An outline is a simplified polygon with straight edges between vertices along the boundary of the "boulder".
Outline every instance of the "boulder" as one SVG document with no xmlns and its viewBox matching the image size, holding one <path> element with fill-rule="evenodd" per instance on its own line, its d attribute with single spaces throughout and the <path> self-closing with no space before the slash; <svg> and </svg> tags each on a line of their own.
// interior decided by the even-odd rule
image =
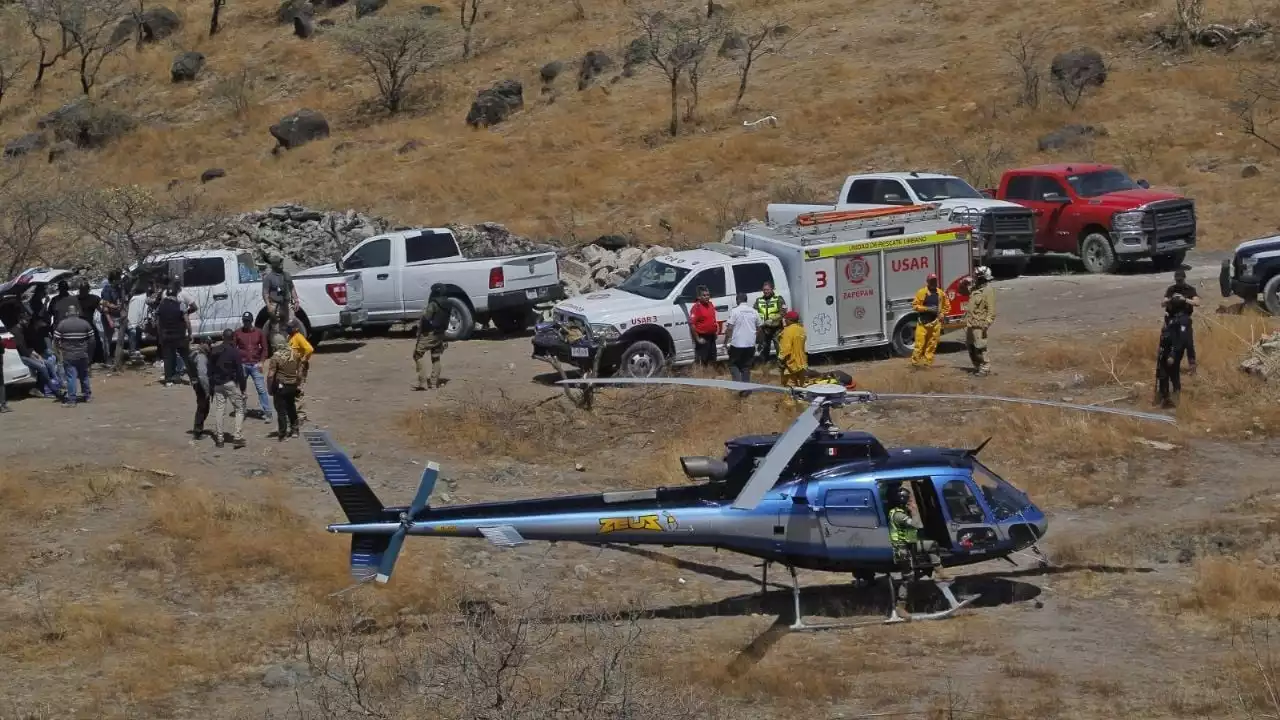
<svg viewBox="0 0 1280 720">
<path fill-rule="evenodd" d="M 489 88 L 479 91 L 466 117 L 466 122 L 473 127 L 488 127 L 501 123 L 523 107 L 523 86 L 518 80 L 504 80 Z"/>
<path fill-rule="evenodd" d="M 1051 77 L 1058 83 L 1070 88 L 1083 88 L 1089 86 L 1102 86 L 1107 78 L 1107 70 L 1101 54 L 1092 48 L 1078 48 L 1073 50 L 1056 55 L 1051 62 Z"/>
<path fill-rule="evenodd" d="M 279 6 L 277 12 L 277 21 L 281 24 L 292 24 L 295 17 L 303 16 L 309 19 L 313 17 L 315 12 L 314 7 L 311 3 L 306 0 L 284 0 Z"/>
<path fill-rule="evenodd" d="M 215 179 L 221 178 L 226 176 L 226 171 L 221 168 L 210 168 L 201 173 L 200 179 L 202 184 L 207 183 Z"/>
<path fill-rule="evenodd" d="M 442 14 L 443 10 L 439 6 L 433 5 L 423 5 L 418 8 L 419 15 L 430 18 Z"/>
<path fill-rule="evenodd" d="M 48 155 L 48 163 L 54 163 L 62 159 L 76 150 L 77 146 L 72 141 L 59 141 L 49 148 Z"/>
<path fill-rule="evenodd" d="M 604 249 L 616 251 L 621 250 L 629 245 L 629 240 L 625 235 L 612 234 L 598 237 L 593 244 Z"/>
<path fill-rule="evenodd" d="M 267 689 L 277 689 L 294 687 L 301 681 L 310 678 L 310 670 L 306 663 L 294 662 L 272 667 L 265 671 L 261 684 Z"/>
<path fill-rule="evenodd" d="M 152 6 L 142 13 L 141 20 L 142 38 L 144 42 L 153 43 L 166 39 L 182 28 L 182 20 L 174 11 L 162 6 Z"/>
<path fill-rule="evenodd" d="M 194 81 L 205 65 L 205 56 L 198 52 L 185 52 L 178 55 L 174 60 L 171 67 L 171 80 L 175 83 L 179 82 Z"/>
<path fill-rule="evenodd" d="M 374 14 L 381 9 L 387 4 L 387 0 L 357 0 L 355 7 L 355 14 L 357 19 Z"/>
<path fill-rule="evenodd" d="M 315 24 L 312 16 L 308 15 L 298 14 L 293 17 L 292 22 L 294 35 L 300 38 L 305 39 L 312 37 L 314 33 Z"/>
<path fill-rule="evenodd" d="M 628 44 L 624 57 L 624 65 L 621 73 L 625 77 L 630 77 L 634 75 L 635 68 L 643 65 L 649 60 L 650 48 L 650 44 L 646 37 L 641 36 L 634 39 Z"/>
<path fill-rule="evenodd" d="M 329 137 L 330 130 L 327 121 L 321 113 L 310 109 L 303 108 L 281 118 L 277 124 L 271 126 L 269 130 L 271 134 L 278 142 L 278 146 L 287 149 L 293 149 L 312 141 Z"/>
<path fill-rule="evenodd" d="M 551 251 L 556 249 L 554 246 L 536 242 L 530 239 L 513 233 L 501 224 L 490 222 L 474 225 L 448 225 L 449 229 L 453 232 L 463 256 L 477 258 Z"/>
<path fill-rule="evenodd" d="M 590 86 L 594 80 L 612 66 L 612 60 L 604 51 L 593 50 L 587 52 L 580 61 L 578 80 L 578 89 L 583 90 Z"/>
<path fill-rule="evenodd" d="M 43 149 L 47 145 L 47 141 L 43 133 L 29 133 L 6 143 L 3 148 L 3 157 L 11 159 L 30 155 Z"/>
<path fill-rule="evenodd" d="M 558 60 L 544 64 L 540 70 L 540 79 L 544 85 L 550 85 L 560 74 L 564 68 L 564 63 Z"/>
<path fill-rule="evenodd" d="M 745 53 L 749 48 L 747 36 L 741 32 L 731 31 L 724 36 L 718 51 L 718 56 L 726 58 Z"/>
<path fill-rule="evenodd" d="M 1069 124 L 1038 139 L 1038 149 L 1042 152 L 1050 150 L 1057 150 L 1075 148 L 1086 144 L 1095 137 L 1102 137 L 1108 134 L 1105 128 L 1088 125 Z"/>
</svg>

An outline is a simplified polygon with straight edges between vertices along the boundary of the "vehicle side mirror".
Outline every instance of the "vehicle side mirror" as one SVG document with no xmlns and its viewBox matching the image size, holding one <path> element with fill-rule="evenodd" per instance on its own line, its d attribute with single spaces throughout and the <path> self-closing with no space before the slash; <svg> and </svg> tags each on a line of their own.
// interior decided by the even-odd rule
<svg viewBox="0 0 1280 720">
<path fill-rule="evenodd" d="M 1144 189 L 1149 189 L 1150 185 L 1148 181 L 1144 179 L 1139 179 L 1135 182 L 1138 186 Z"/>
<path fill-rule="evenodd" d="M 1063 195 L 1056 193 L 1046 193 L 1042 196 L 1044 202 L 1066 204 L 1070 202 L 1069 198 Z"/>
<path fill-rule="evenodd" d="M 334 262 L 336 270 L 339 272 L 345 272 L 343 257 L 341 253 L 336 254 Z"/>
</svg>

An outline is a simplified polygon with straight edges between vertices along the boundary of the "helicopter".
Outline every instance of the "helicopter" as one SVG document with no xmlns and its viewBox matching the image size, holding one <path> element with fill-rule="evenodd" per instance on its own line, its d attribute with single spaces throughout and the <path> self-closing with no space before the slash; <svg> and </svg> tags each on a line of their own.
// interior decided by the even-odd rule
<svg viewBox="0 0 1280 720">
<path fill-rule="evenodd" d="M 349 522 L 328 525 L 329 532 L 351 534 L 350 569 L 356 582 L 388 583 L 405 537 L 483 537 L 497 547 L 516 547 L 532 541 L 711 547 L 762 559 L 764 589 L 770 563 L 783 564 L 791 573 L 795 631 L 866 623 L 806 624 L 801 611 L 797 569 L 850 573 L 859 584 L 872 584 L 880 573 L 887 577 L 891 597 L 896 598 L 893 575 L 901 572 L 903 584 L 931 579 L 948 606 L 929 613 L 900 614 L 895 602 L 883 624 L 947 618 L 979 597 L 955 598 L 948 581 L 934 575 L 933 570 L 1003 559 L 1028 550 L 1047 565 L 1037 546 L 1048 529 L 1046 516 L 1023 492 L 976 459 L 986 443 L 971 449 L 923 447 L 887 448 L 870 432 L 837 430 L 830 417 L 833 408 L 884 401 L 921 400 L 975 400 L 1048 406 L 1173 423 L 1173 417 L 1152 413 L 1035 399 L 979 395 L 878 393 L 827 383 L 790 387 L 701 378 L 593 378 L 558 382 L 563 385 L 671 385 L 786 394 L 807 406 L 784 433 L 730 438 L 723 458 L 688 456 L 679 458 L 690 485 L 439 507 L 427 503 L 440 472 L 439 463 L 428 462 L 409 507 L 385 507 L 352 464 L 324 432 L 304 432 L 307 443 Z M 887 519 L 891 494 L 907 488 L 918 510 L 919 538 L 927 539 L 928 553 L 914 553 L 909 575 L 891 546 Z"/>
</svg>

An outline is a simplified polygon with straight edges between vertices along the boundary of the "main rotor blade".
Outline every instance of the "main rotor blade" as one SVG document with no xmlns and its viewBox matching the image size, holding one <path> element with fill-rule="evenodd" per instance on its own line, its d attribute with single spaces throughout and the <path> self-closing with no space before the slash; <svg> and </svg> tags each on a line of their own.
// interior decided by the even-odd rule
<svg viewBox="0 0 1280 720">
<path fill-rule="evenodd" d="M 694 378 L 583 378 L 557 381 L 557 385 L 671 385 L 712 388 L 743 392 L 752 392 L 759 391 L 792 394 L 792 390 L 786 387 L 747 382 Z"/>
<path fill-rule="evenodd" d="M 878 393 L 873 393 L 874 399 L 881 400 L 973 400 L 1035 405 L 1109 414 L 1172 424 L 1176 424 L 1176 418 L 1166 415 L 1098 406 L 1046 400 L 982 395 L 952 394 Z"/>
<path fill-rule="evenodd" d="M 732 507 L 741 510 L 750 510 L 755 508 L 772 487 L 789 462 L 820 425 L 820 418 L 823 402 L 819 400 L 812 403 L 776 441 L 733 502 Z"/>
<path fill-rule="evenodd" d="M 378 583 L 386 583 L 390 578 L 400 550 L 403 544 L 407 531 L 405 528 L 400 528 L 391 538 L 388 546 L 383 554 L 378 573 L 375 578 Z"/>
</svg>

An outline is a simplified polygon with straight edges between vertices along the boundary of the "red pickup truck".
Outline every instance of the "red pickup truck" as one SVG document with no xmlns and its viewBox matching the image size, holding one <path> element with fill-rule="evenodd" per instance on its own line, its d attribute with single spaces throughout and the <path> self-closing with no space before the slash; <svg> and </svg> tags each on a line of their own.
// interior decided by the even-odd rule
<svg viewBox="0 0 1280 720">
<path fill-rule="evenodd" d="M 1040 253 L 1052 252 L 1077 254 L 1090 273 L 1111 273 L 1121 265 L 1149 257 L 1159 270 L 1178 268 L 1196 241 L 1196 215 L 1194 201 L 1173 193 L 1152 190 L 1144 180 L 1133 181 L 1123 170 L 1109 165 L 1086 163 L 1035 166 L 1005 171 L 998 189 L 988 192 L 995 198 L 1016 203 L 1033 211 L 1036 217 L 1035 252 Z"/>
</svg>

